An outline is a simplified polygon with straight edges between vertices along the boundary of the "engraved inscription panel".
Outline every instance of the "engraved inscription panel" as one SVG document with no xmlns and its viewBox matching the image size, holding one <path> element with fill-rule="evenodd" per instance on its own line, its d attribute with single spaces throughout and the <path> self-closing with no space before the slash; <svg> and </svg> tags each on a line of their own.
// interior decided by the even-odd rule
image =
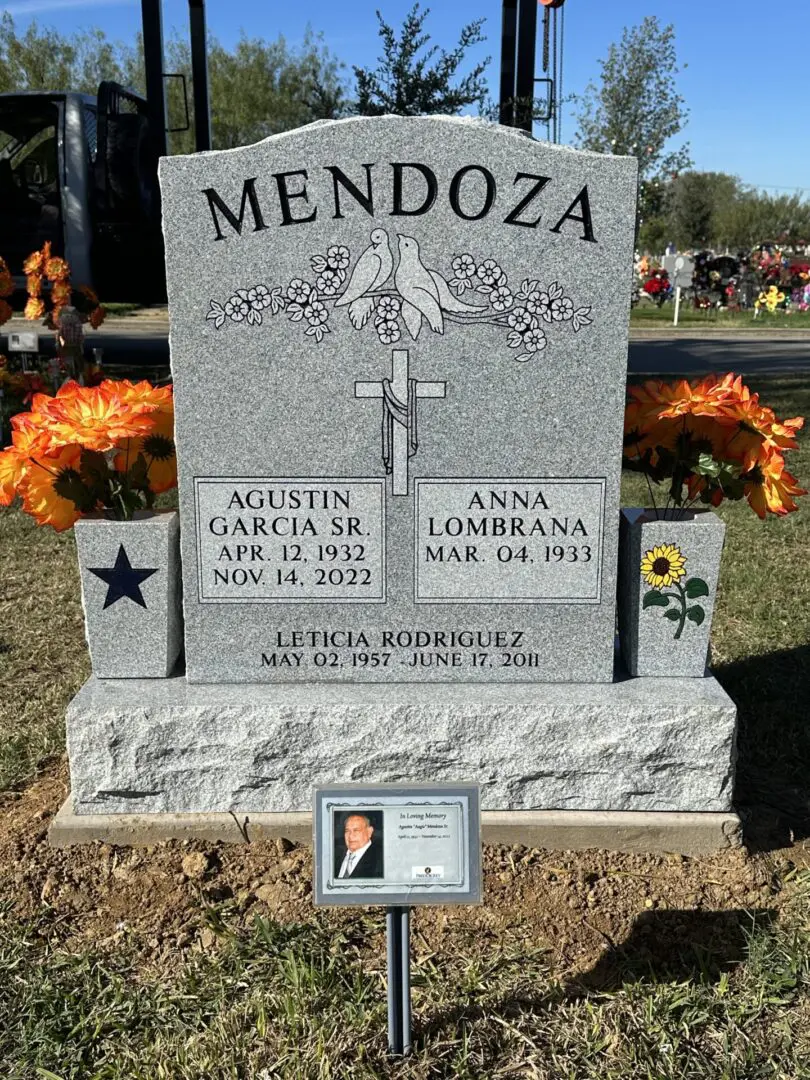
<svg viewBox="0 0 810 1080">
<path fill-rule="evenodd" d="M 380 603 L 385 601 L 384 485 L 382 479 L 351 479 L 199 478 L 195 478 L 195 507 L 199 559 L 198 596 L 202 603 Z"/>
<path fill-rule="evenodd" d="M 605 479 L 519 478 L 485 479 L 416 480 L 415 575 L 415 599 L 417 603 L 534 603 L 599 604 L 601 599 L 602 532 Z"/>
</svg>

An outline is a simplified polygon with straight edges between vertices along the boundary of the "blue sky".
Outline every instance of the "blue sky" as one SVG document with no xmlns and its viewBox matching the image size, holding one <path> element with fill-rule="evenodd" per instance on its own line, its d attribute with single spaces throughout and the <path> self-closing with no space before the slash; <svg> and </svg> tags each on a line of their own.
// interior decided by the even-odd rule
<svg viewBox="0 0 810 1080">
<path fill-rule="evenodd" d="M 729 171 L 751 184 L 772 189 L 802 189 L 810 195 L 810 115 L 807 74 L 810 51 L 810 3 L 775 5 L 749 0 L 682 0 L 679 4 L 636 0 L 566 0 L 564 92 L 580 92 L 598 73 L 597 61 L 620 36 L 624 26 L 636 24 L 648 13 L 675 24 L 679 59 L 687 65 L 679 84 L 691 111 L 686 133 L 697 169 Z M 277 3 L 270 0 L 207 0 L 208 27 L 226 45 L 232 45 L 241 33 L 271 39 L 282 33 L 292 44 L 301 40 L 307 24 L 324 35 L 332 50 L 348 64 L 369 64 L 380 54 L 374 10 L 379 6 L 388 22 L 398 25 L 411 0 L 311 0 L 307 3 Z M 140 24 L 140 0 L 0 0 L 0 10 L 10 11 L 22 29 L 32 18 L 65 32 L 77 27 L 100 26 L 111 38 L 131 41 Z M 434 0 L 427 25 L 435 41 L 447 48 L 455 43 L 461 23 L 483 17 L 488 43 L 476 53 L 493 56 L 488 77 L 493 98 L 497 91 L 501 0 Z M 188 32 L 187 0 L 164 0 L 164 31 Z M 575 126 L 569 111 L 563 120 L 562 141 L 571 140 Z"/>
</svg>

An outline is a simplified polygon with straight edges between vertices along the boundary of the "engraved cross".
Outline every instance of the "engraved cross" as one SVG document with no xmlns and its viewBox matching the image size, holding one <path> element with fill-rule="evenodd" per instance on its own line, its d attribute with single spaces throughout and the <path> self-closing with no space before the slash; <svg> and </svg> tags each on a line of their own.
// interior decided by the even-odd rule
<svg viewBox="0 0 810 1080">
<path fill-rule="evenodd" d="M 394 349 L 392 353 L 392 376 L 379 381 L 356 381 L 355 386 L 355 397 L 382 399 L 382 456 L 386 471 L 392 475 L 392 495 L 407 496 L 409 492 L 408 459 L 415 454 L 418 446 L 417 429 L 417 403 L 419 398 L 444 398 L 446 394 L 446 382 L 420 381 L 409 377 L 409 350 Z"/>
</svg>

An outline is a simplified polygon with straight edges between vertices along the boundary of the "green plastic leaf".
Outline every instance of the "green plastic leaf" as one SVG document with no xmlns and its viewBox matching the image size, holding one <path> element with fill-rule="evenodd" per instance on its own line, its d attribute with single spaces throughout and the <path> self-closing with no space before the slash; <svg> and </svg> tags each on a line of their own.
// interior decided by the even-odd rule
<svg viewBox="0 0 810 1080">
<path fill-rule="evenodd" d="M 705 617 L 705 613 L 703 608 L 697 605 L 695 605 L 687 609 L 685 616 L 697 625 L 701 625 L 704 621 Z"/>
<path fill-rule="evenodd" d="M 653 590 L 648 592 L 643 596 L 642 609 L 645 610 L 651 607 L 666 607 L 671 597 L 667 594 L 663 594 Z"/>
<path fill-rule="evenodd" d="M 53 489 L 59 496 L 74 503 L 77 509 L 83 513 L 87 513 L 93 510 L 95 505 L 93 493 L 82 480 L 78 472 L 70 468 L 64 468 L 53 482 Z"/>
<path fill-rule="evenodd" d="M 676 609 L 671 609 L 664 613 L 665 617 L 673 621 L 678 621 L 681 616 L 680 612 Z"/>
<path fill-rule="evenodd" d="M 722 482 L 722 486 L 725 496 L 731 500 L 740 500 L 744 495 L 744 483 L 739 477 L 729 476 L 728 479 L 723 478 Z"/>
<path fill-rule="evenodd" d="M 717 478 L 720 474 L 722 469 L 721 463 L 715 460 L 711 454 L 703 452 L 699 454 L 697 463 L 693 466 L 694 472 L 700 475 L 713 478 Z"/>
<path fill-rule="evenodd" d="M 141 491 L 148 486 L 148 466 L 144 455 L 140 452 L 135 461 L 129 469 L 127 476 L 128 483 L 131 488 Z"/>
<path fill-rule="evenodd" d="M 81 455 L 79 472 L 82 480 L 89 488 L 99 488 L 105 485 L 109 476 L 109 469 L 104 453 L 83 448 Z"/>
<path fill-rule="evenodd" d="M 700 597 L 709 595 L 709 589 L 707 583 L 701 579 L 697 578 L 690 578 L 685 585 L 685 592 L 688 599 L 696 599 Z"/>
</svg>

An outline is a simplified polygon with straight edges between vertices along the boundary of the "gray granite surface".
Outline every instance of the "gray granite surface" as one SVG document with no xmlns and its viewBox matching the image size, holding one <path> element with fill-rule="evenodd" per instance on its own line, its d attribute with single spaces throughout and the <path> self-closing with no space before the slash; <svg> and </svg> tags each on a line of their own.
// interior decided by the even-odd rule
<svg viewBox="0 0 810 1080">
<path fill-rule="evenodd" d="M 718 516 L 710 512 L 695 513 L 687 520 L 640 520 L 641 508 L 628 508 L 622 511 L 621 525 L 619 589 L 619 632 L 624 663 L 630 674 L 640 676 L 680 676 L 703 677 L 706 671 L 710 638 L 726 526 Z M 683 557 L 683 573 L 671 583 L 656 588 L 641 573 L 642 560 L 648 552 L 669 551 L 676 547 Z"/>
<path fill-rule="evenodd" d="M 192 682 L 428 682 L 608 681 L 612 677 L 620 464 L 636 190 L 636 160 L 592 154 L 533 141 L 511 130 L 469 119 L 380 117 L 318 123 L 247 147 L 161 160 L 181 510 L 188 677 Z"/>
<path fill-rule="evenodd" d="M 698 811 L 725 811 L 730 809 L 736 708 L 715 679 L 620 679 L 613 684 L 499 685 L 252 685 L 230 686 L 194 685 L 179 676 L 168 680 L 128 682 L 91 679 L 72 701 L 66 718 L 74 809 L 77 813 L 234 812 L 290 812 L 311 810 L 313 785 L 330 782 L 476 781 L 482 784 L 482 807 L 491 810 L 567 809 Z"/>
<path fill-rule="evenodd" d="M 182 611 L 179 542 L 179 517 L 176 511 L 143 512 L 131 521 L 117 521 L 94 515 L 81 518 L 75 526 L 86 634 L 94 674 L 101 679 L 166 678 L 173 671 L 182 646 Z"/>
</svg>

